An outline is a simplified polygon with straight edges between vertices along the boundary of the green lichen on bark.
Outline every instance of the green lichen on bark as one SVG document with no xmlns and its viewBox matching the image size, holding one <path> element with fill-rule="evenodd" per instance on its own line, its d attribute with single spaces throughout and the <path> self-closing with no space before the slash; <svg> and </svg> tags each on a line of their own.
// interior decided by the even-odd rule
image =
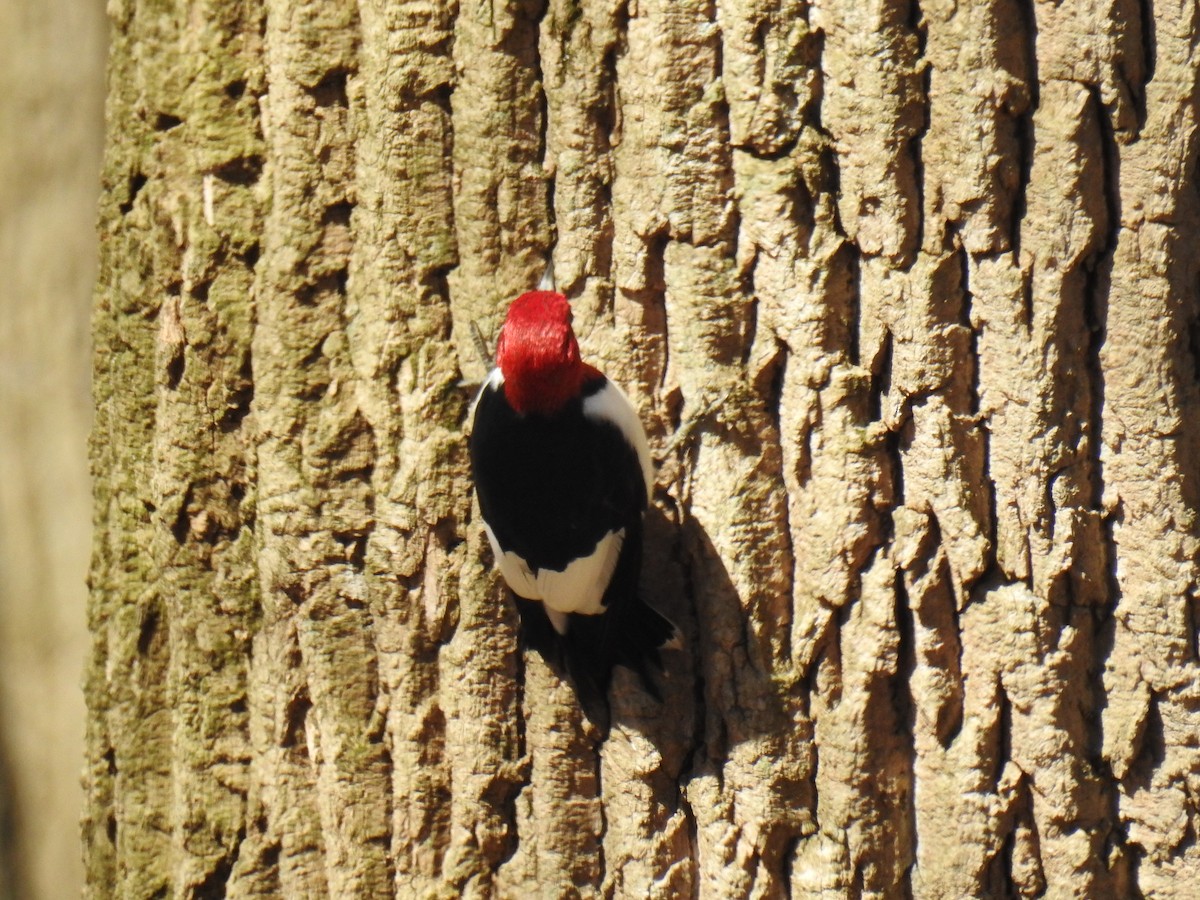
<svg viewBox="0 0 1200 900">
<path fill-rule="evenodd" d="M 101 268 L 94 315 L 96 420 L 92 441 L 98 526 L 89 617 L 95 643 L 86 686 L 90 705 L 88 779 L 92 802 L 85 817 L 90 889 L 97 894 L 150 895 L 173 886 L 186 891 L 226 877 L 244 834 L 248 763 L 245 668 L 258 605 L 253 573 L 254 459 L 246 423 L 253 386 L 250 355 L 253 268 L 261 222 L 253 178 L 262 161 L 255 96 L 263 91 L 256 16 L 231 3 L 213 7 L 212 29 L 191 30 L 182 9 L 168 4 L 136 10 L 119 4 L 110 10 L 115 24 L 110 69 L 128 77 L 114 78 L 107 110 L 109 137 L 101 215 Z M 172 48 L 147 60 L 147 47 Z"/>
</svg>

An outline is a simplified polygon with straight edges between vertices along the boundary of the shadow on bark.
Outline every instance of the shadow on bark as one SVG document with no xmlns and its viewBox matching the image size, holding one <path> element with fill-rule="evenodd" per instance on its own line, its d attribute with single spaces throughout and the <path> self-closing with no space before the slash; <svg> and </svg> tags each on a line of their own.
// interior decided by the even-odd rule
<svg viewBox="0 0 1200 900">
<path fill-rule="evenodd" d="M 683 636 L 683 649 L 664 652 L 659 684 L 664 700 L 659 704 L 641 690 L 633 673 L 618 668 L 611 693 L 612 723 L 634 728 L 652 740 L 663 756 L 664 764 L 676 776 L 688 769 L 705 769 L 729 759 L 737 744 L 773 735 L 781 737 L 796 728 L 783 683 L 772 678 L 770 636 L 751 626 L 753 612 L 739 593 L 717 550 L 702 525 L 691 517 L 679 523 L 653 505 L 646 515 L 646 561 L 641 584 L 644 597 L 678 626 Z"/>
</svg>

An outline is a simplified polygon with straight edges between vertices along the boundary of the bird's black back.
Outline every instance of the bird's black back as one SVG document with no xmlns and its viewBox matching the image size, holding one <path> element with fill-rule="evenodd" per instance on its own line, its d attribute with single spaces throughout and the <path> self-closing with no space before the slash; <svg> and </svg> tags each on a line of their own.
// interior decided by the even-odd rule
<svg viewBox="0 0 1200 900">
<path fill-rule="evenodd" d="M 605 697 L 614 664 L 625 664 L 637 672 L 650 692 L 658 696 L 646 663 L 660 667 L 658 648 L 677 636 L 672 623 L 637 597 L 642 558 L 642 517 L 648 501 L 643 473 L 637 453 L 616 424 L 585 415 L 583 401 L 604 389 L 608 380 L 601 375 L 585 384 L 582 393 L 554 416 L 520 415 L 507 401 L 501 388 L 486 384 L 477 403 L 469 445 L 473 473 L 481 511 L 502 551 L 516 553 L 532 568 L 562 571 L 571 561 L 594 551 L 598 541 L 610 532 L 624 528 L 625 535 L 615 569 L 603 597 L 604 612 L 600 615 L 570 614 L 566 635 L 556 633 L 541 602 L 516 597 L 523 644 L 539 652 L 552 667 L 567 671 L 586 709 L 607 716 Z"/>
<path fill-rule="evenodd" d="M 615 424 L 585 416 L 582 401 L 605 387 L 603 375 L 585 384 L 582 394 L 553 416 L 519 414 L 507 403 L 502 390 L 486 385 L 477 405 L 470 442 L 471 464 L 482 513 L 501 547 L 522 557 L 531 567 L 562 570 L 569 562 L 590 552 L 601 538 L 612 531 L 639 524 L 647 499 L 638 457 Z"/>
</svg>

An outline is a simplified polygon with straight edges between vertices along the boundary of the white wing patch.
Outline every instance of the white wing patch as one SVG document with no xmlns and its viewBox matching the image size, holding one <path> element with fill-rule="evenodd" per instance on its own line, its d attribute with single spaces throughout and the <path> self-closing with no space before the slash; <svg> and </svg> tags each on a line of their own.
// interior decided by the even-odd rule
<svg viewBox="0 0 1200 900">
<path fill-rule="evenodd" d="M 567 613 L 598 614 L 603 611 L 602 599 L 616 566 L 625 535 L 624 528 L 608 533 L 600 540 L 591 554 L 574 560 L 562 571 L 547 569 L 534 570 L 515 552 L 502 550 L 490 526 L 485 522 L 485 529 L 501 574 L 511 589 L 522 598 L 542 602 L 553 626 L 559 634 L 567 633 Z"/>
<path fill-rule="evenodd" d="M 584 399 L 583 413 L 591 419 L 610 423 L 616 426 L 628 442 L 636 451 L 646 485 L 647 498 L 652 497 L 655 478 L 654 466 L 644 428 L 634 406 L 625 393 L 616 383 L 609 379 L 600 391 Z"/>
<path fill-rule="evenodd" d="M 605 534 L 591 554 L 575 559 L 561 572 L 548 569 L 539 569 L 536 576 L 540 597 L 548 608 L 564 613 L 597 614 L 603 611 L 602 598 L 612 578 L 624 539 L 624 528 Z"/>
<path fill-rule="evenodd" d="M 484 520 L 485 530 L 497 564 L 505 581 L 516 594 L 526 599 L 540 600 L 535 575 L 525 561 L 514 552 L 502 550 L 489 524 Z"/>
</svg>

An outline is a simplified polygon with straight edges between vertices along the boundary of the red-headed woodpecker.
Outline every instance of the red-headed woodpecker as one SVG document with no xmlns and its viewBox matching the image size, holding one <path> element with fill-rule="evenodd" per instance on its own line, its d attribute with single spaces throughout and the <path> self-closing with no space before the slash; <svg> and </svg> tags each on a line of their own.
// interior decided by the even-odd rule
<svg viewBox="0 0 1200 900">
<path fill-rule="evenodd" d="M 660 667 L 658 649 L 679 643 L 674 625 L 640 599 L 637 586 L 641 567 L 643 517 L 655 477 L 646 436 L 635 409 L 622 390 L 581 358 L 567 298 L 550 290 L 524 293 L 511 304 L 497 344 L 496 365 L 475 400 L 470 446 L 473 475 L 485 528 L 501 574 L 516 596 L 523 642 L 566 669 L 585 703 L 606 693 L 613 666 L 622 663 L 638 673 L 649 691 L 658 695 L 646 669 L 647 660 Z"/>
</svg>

